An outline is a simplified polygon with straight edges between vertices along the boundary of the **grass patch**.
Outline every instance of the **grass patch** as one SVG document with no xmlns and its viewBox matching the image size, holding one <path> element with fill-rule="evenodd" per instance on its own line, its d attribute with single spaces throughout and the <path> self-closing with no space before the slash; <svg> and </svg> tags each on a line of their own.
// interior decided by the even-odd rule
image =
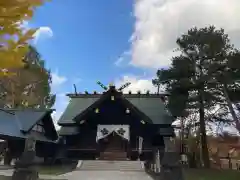
<svg viewBox="0 0 240 180">
<path fill-rule="evenodd" d="M 0 180 L 12 180 L 12 177 L 8 176 L 1 176 L 0 174 Z M 53 179 L 39 179 L 42 180 L 55 180 Z M 63 180 L 64 180 L 64 179 L 63 178 Z"/>
<path fill-rule="evenodd" d="M 70 166 L 64 165 L 66 166 L 40 166 L 37 168 L 39 173 L 39 174 L 48 175 L 57 175 L 55 176 L 67 173 L 72 171 L 73 170 Z"/>
<path fill-rule="evenodd" d="M 210 170 L 202 169 L 186 169 L 188 170 L 184 170 L 184 174 L 185 180 L 239 180 L 240 178 L 240 171 L 234 170 L 226 170 L 208 169 Z"/>
<path fill-rule="evenodd" d="M 11 177 L 3 176 L 0 175 L 0 180 L 11 180 Z"/>
</svg>

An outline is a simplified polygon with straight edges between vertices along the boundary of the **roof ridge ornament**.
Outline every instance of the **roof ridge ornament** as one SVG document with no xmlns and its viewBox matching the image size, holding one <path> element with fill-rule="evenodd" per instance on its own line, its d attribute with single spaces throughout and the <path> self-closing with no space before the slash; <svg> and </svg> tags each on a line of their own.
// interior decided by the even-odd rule
<svg viewBox="0 0 240 180">
<path fill-rule="evenodd" d="M 114 87 L 115 87 L 114 83 L 112 82 L 109 83 L 109 88 Z"/>
<path fill-rule="evenodd" d="M 126 88 L 132 83 L 128 82 L 126 83 L 121 86 L 120 87 L 118 90 L 119 91 L 121 91 Z"/>
<path fill-rule="evenodd" d="M 99 81 L 97 81 L 97 84 L 102 88 L 107 91 L 109 89 Z"/>
<path fill-rule="evenodd" d="M 108 88 L 99 81 L 97 81 L 97 84 L 106 91 L 114 87 L 115 89 L 115 84 L 113 82 L 109 83 L 109 88 Z M 121 87 L 117 89 L 117 91 L 121 91 L 126 88 L 132 83 L 128 82 L 126 83 L 121 86 L 119 86 Z"/>
</svg>

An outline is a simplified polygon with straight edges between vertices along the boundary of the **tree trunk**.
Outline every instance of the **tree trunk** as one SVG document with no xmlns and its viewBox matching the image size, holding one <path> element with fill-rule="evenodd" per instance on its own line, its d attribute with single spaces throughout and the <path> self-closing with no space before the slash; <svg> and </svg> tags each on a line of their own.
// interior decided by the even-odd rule
<svg viewBox="0 0 240 180">
<path fill-rule="evenodd" d="M 240 104 L 236 103 L 235 102 L 235 106 L 236 106 L 238 111 L 240 112 Z"/>
<path fill-rule="evenodd" d="M 185 145 L 184 132 L 185 128 L 184 127 L 184 120 L 182 116 L 180 120 L 181 124 L 181 128 L 180 139 L 180 153 L 182 154 L 186 153 L 184 150 Z"/>
<path fill-rule="evenodd" d="M 203 163 L 205 168 L 209 168 L 210 167 L 209 156 L 208 148 L 207 143 L 206 128 L 205 119 L 204 104 L 203 93 L 203 89 L 200 89 L 199 92 L 199 97 L 200 97 L 199 101 L 200 107 L 199 106 L 200 126 L 200 134 L 201 148 L 201 152 Z"/>
<path fill-rule="evenodd" d="M 5 153 L 4 158 L 4 165 L 9 165 L 10 166 L 13 158 L 12 155 L 11 150 L 8 148 Z"/>
<path fill-rule="evenodd" d="M 227 85 L 225 84 L 223 84 L 223 90 L 225 98 L 226 98 L 227 104 L 233 119 L 236 125 L 236 128 L 240 134 L 240 121 L 239 121 L 234 109 L 232 105 L 232 103 L 229 97 L 227 90 Z"/>
</svg>

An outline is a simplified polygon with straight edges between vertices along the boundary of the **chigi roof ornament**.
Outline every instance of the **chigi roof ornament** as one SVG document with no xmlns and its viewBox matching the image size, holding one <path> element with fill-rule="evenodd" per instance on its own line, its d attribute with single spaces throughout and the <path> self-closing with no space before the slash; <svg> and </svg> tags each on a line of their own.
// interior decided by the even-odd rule
<svg viewBox="0 0 240 180">
<path fill-rule="evenodd" d="M 97 81 L 97 84 L 101 87 L 106 91 L 109 89 L 114 87 L 115 89 L 115 87 L 114 83 L 109 83 L 109 88 L 108 88 L 99 81 Z M 126 83 L 121 86 L 119 86 L 121 87 L 116 90 L 121 91 L 126 88 L 132 83 L 128 82 Z"/>
<path fill-rule="evenodd" d="M 97 84 L 101 86 L 100 87 L 104 89 L 106 91 L 109 89 L 99 81 L 97 81 Z"/>
<path fill-rule="evenodd" d="M 121 91 L 126 88 L 132 83 L 128 82 L 126 83 L 119 88 L 118 91 Z"/>
</svg>

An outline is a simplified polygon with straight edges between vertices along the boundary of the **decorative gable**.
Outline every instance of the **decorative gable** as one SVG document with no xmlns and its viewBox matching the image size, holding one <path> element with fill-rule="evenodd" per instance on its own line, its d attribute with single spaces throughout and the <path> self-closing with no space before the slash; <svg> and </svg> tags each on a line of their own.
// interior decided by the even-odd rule
<svg viewBox="0 0 240 180">
<path fill-rule="evenodd" d="M 45 133 L 44 125 L 42 121 L 43 120 L 40 121 L 36 124 L 35 125 L 32 129 L 32 131 L 35 131 L 41 133 Z"/>
</svg>

